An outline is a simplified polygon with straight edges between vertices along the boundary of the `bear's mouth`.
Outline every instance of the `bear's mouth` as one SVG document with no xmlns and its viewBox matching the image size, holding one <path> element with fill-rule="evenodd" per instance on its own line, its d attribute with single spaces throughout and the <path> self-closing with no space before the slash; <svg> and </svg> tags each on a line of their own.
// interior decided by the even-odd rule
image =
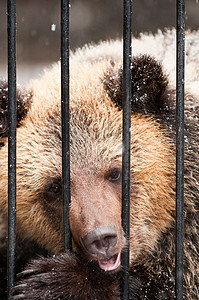
<svg viewBox="0 0 199 300">
<path fill-rule="evenodd" d="M 98 260 L 98 262 L 100 269 L 101 269 L 105 271 L 111 271 L 115 270 L 120 266 L 121 262 L 121 252 L 118 252 L 120 253 L 114 255 L 111 257 L 106 259 Z"/>
</svg>

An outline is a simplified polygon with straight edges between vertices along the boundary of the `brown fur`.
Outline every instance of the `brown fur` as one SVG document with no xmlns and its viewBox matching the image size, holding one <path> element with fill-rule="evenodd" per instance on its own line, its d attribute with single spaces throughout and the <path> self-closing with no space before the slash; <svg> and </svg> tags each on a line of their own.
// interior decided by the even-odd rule
<svg viewBox="0 0 199 300">
<path fill-rule="evenodd" d="M 79 292 L 75 293 L 77 279 L 83 287 L 84 278 L 78 279 L 79 273 L 90 273 L 93 267 L 96 271 L 94 278 L 90 277 L 87 287 L 81 291 L 89 294 L 90 285 L 94 289 L 97 276 L 101 277 L 102 271 L 97 269 L 96 263 L 100 256 L 87 253 L 81 243 L 81 238 L 98 226 L 107 225 L 115 225 L 118 233 L 117 243 L 112 254 L 117 254 L 120 250 L 125 251 L 125 239 L 121 223 L 121 178 L 115 182 L 110 179 L 110 174 L 115 168 L 121 171 L 122 153 L 122 97 L 121 62 L 117 61 L 113 64 L 110 58 L 88 61 L 76 65 L 74 56 L 71 65 L 70 98 L 70 119 L 71 193 L 70 223 L 73 239 L 73 251 L 82 257 L 83 261 L 89 263 L 84 266 L 71 252 L 58 256 L 63 250 L 62 203 L 61 189 L 55 193 L 51 184 L 61 185 L 61 131 L 59 67 L 55 66 L 51 72 L 46 72 L 40 80 L 32 83 L 33 97 L 31 106 L 17 133 L 17 234 L 22 239 L 27 238 L 35 242 L 50 253 L 58 255 L 57 258 L 34 260 L 29 267 L 30 275 L 21 282 L 27 284 L 16 289 L 26 299 L 35 299 L 35 292 L 31 292 L 29 287 L 38 290 L 38 295 L 45 295 L 47 287 L 52 283 L 52 298 L 57 296 L 57 284 L 67 299 L 81 299 Z M 132 100 L 131 137 L 131 174 L 130 257 L 130 299 L 151 299 L 173 299 L 174 295 L 175 195 L 175 138 L 174 104 L 174 95 L 160 64 L 148 56 L 139 56 L 132 61 L 132 80 L 134 84 Z M 198 217 L 198 187 L 197 183 L 198 169 L 196 162 L 198 155 L 198 140 L 197 113 L 189 107 L 186 111 L 186 136 L 189 141 L 185 145 L 185 269 L 184 276 L 185 284 L 184 291 L 185 299 L 193 300 L 198 298 Z M 1 149 L 0 172 L 0 200 L 2 217 L 7 218 L 7 144 Z M 75 295 L 69 298 L 70 286 L 66 275 L 69 269 L 74 279 L 71 284 Z M 96 290 L 95 298 L 103 294 L 109 281 L 108 277 L 102 279 L 105 283 L 103 287 Z M 113 291 L 118 291 L 119 273 L 112 287 Z M 57 266 L 55 284 L 51 279 Z M 44 288 L 41 284 L 40 273 L 44 279 Z M 142 103 L 142 95 L 147 95 Z M 189 102 L 193 98 L 187 96 Z M 107 299 L 112 299 L 110 293 Z"/>
<path fill-rule="evenodd" d="M 99 77 L 89 81 L 90 67 L 87 82 L 82 81 L 82 86 L 78 85 L 80 92 L 79 96 L 81 103 L 74 92 L 71 96 L 71 182 L 72 186 L 71 223 L 71 229 L 75 226 L 74 239 L 78 231 L 78 238 L 90 231 L 103 220 L 96 221 L 99 214 L 99 208 L 91 215 L 95 222 L 90 226 L 87 213 L 96 201 L 102 202 L 102 211 L 107 212 L 108 219 L 117 224 L 118 231 L 122 233 L 120 216 L 121 202 L 117 200 L 118 191 L 115 195 L 115 201 L 112 194 L 115 190 L 106 179 L 105 174 L 115 165 L 121 169 L 122 115 L 106 95 Z M 25 121 L 26 126 L 18 129 L 18 148 L 17 173 L 18 177 L 17 206 L 18 229 L 21 234 L 30 236 L 49 251 L 58 252 L 62 251 L 62 224 L 55 224 L 48 221 L 49 214 L 42 207 L 42 201 L 38 200 L 48 177 L 53 178 L 61 177 L 61 141 L 57 139 L 56 130 L 60 132 L 60 115 L 57 116 L 52 133 L 48 131 L 51 124 L 50 116 L 56 116 L 59 103 L 54 103 L 58 92 L 49 90 L 49 94 L 52 93 L 51 98 L 46 95 L 47 102 L 42 104 L 46 106 L 41 109 L 34 100 L 42 97 L 35 92 L 32 106 Z M 156 122 L 149 117 L 138 116 L 132 116 L 132 150 L 134 154 L 132 158 L 133 180 L 137 194 L 132 211 L 138 211 L 138 218 L 131 221 L 135 229 L 132 230 L 132 239 L 135 245 L 132 249 L 135 255 L 139 249 L 140 239 L 144 242 L 143 249 L 153 248 L 158 236 L 157 232 L 164 229 L 168 224 L 170 218 L 165 207 L 166 202 L 169 210 L 174 210 L 171 186 L 170 171 L 172 164 L 171 146 Z M 81 215 L 85 213 L 87 217 L 83 226 L 79 221 L 80 209 L 82 210 Z M 156 178 L 152 187 L 147 188 L 146 182 L 150 183 L 155 172 Z M 31 156 L 31 164 L 24 163 L 30 154 Z M 84 193 L 88 200 L 88 194 L 90 200 L 84 203 Z M 6 173 L 2 178 L 6 187 Z M 140 199 L 145 196 L 144 207 Z M 108 122 L 104 121 L 105 115 L 109 116 Z M 103 216 L 104 224 L 108 223 L 104 214 Z M 146 223 L 140 226 L 140 221 L 144 219 Z M 146 238 L 151 231 L 153 238 Z M 156 150 L 156 161 L 154 161 L 153 154 Z M 36 228 L 29 226 L 30 223 L 35 224 Z M 1 155 L 8 150 L 4 147 Z M 146 201 L 150 202 L 146 211 Z M 161 203 L 157 202 L 158 197 L 162 199 Z M 5 188 L 3 192 L 6 201 Z M 61 217 L 61 202 L 59 217 Z M 141 165 L 139 161 L 146 161 Z M 106 204 L 106 211 L 104 211 L 104 204 Z M 95 79 L 95 88 L 92 87 Z M 99 194 L 101 190 L 103 197 Z M 31 212 L 28 205 L 32 207 Z M 49 104 L 52 98 L 53 103 Z M 49 204 L 46 202 L 46 209 Z M 151 227 L 152 231 L 146 228 Z M 34 166 L 39 166 L 36 170 Z M 89 186 L 91 182 L 91 192 Z M 5 202 L 4 207 L 8 207 Z M 120 243 L 120 247 L 125 244 Z M 81 207 L 85 203 L 85 207 Z"/>
<path fill-rule="evenodd" d="M 102 272 L 82 257 L 67 251 L 67 252 L 58 256 L 48 259 L 41 258 L 32 262 L 27 271 L 23 275 L 24 279 L 27 277 L 25 298 L 22 295 L 22 299 L 46 299 L 46 300 L 53 299 L 77 299 L 92 300 L 96 299 L 105 300 L 120 300 L 119 294 L 118 283 L 119 278 L 118 274 L 110 274 Z M 24 289 L 23 285 L 19 285 L 16 290 L 23 293 Z M 42 286 L 45 288 L 38 289 L 38 286 Z"/>
<path fill-rule="evenodd" d="M 168 83 L 167 78 L 163 72 L 161 65 L 157 61 L 153 59 L 149 56 L 141 55 L 137 57 L 133 57 L 131 67 L 132 89 L 132 97 L 131 101 L 132 111 L 135 113 L 156 113 L 160 110 L 165 108 L 168 97 L 163 97 Z M 112 68 L 105 74 L 105 78 L 103 82 L 106 90 L 114 103 L 120 108 L 122 108 L 122 97 L 123 73 L 122 69 L 118 70 L 114 70 L 114 68 Z"/>
<path fill-rule="evenodd" d="M 7 82 L 0 80 L 0 136 L 1 138 L 7 136 L 8 132 L 8 86 Z M 32 92 L 28 93 L 24 91 L 20 91 L 18 88 L 16 91 L 17 119 L 17 124 L 20 125 L 20 123 L 26 115 L 29 109 L 31 102 L 31 93 Z"/>
</svg>

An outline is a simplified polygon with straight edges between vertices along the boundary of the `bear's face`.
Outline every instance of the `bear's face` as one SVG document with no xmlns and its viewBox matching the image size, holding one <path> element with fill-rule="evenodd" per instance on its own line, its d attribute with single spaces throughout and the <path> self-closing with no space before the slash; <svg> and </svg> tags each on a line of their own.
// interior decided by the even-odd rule
<svg viewBox="0 0 199 300">
<path fill-rule="evenodd" d="M 83 71 L 78 69 L 71 73 L 70 98 L 70 147 L 71 169 L 71 193 L 70 224 L 73 240 L 73 248 L 84 253 L 91 260 L 97 261 L 100 268 L 106 270 L 116 270 L 120 264 L 120 253 L 125 250 L 126 242 L 121 223 L 122 173 L 122 112 L 113 102 L 110 92 L 106 89 L 103 80 L 106 66 L 102 63 L 88 68 L 82 67 Z M 17 230 L 22 237 L 30 237 L 51 253 L 57 253 L 63 251 L 62 206 L 62 160 L 60 90 L 60 84 L 56 73 L 60 68 L 56 67 L 40 81 L 33 83 L 32 88 L 33 97 L 31 107 L 17 134 Z M 140 113 L 132 114 L 131 137 L 131 214 L 130 219 L 131 225 L 130 240 L 131 264 L 137 263 L 143 260 L 146 254 L 154 250 L 161 233 L 170 225 L 174 208 L 174 180 L 170 170 L 174 168 L 174 154 L 170 140 L 166 137 L 165 132 L 152 116 Z M 1 149 L 0 176 L 0 189 L 2 209 L 6 215 L 7 203 L 7 144 Z"/>
</svg>

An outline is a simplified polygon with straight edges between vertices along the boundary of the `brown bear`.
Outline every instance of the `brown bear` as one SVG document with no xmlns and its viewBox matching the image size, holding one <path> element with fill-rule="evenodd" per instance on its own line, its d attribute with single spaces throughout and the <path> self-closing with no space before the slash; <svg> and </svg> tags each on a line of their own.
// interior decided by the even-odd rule
<svg viewBox="0 0 199 300">
<path fill-rule="evenodd" d="M 71 188 L 70 225 L 72 236 L 72 251 L 68 250 L 64 252 L 63 242 L 62 201 L 62 169 L 60 65 L 56 64 L 38 80 L 32 82 L 28 88 L 28 93 L 19 90 L 17 94 L 18 123 L 17 140 L 17 272 L 22 271 L 30 258 L 34 258 L 20 275 L 13 299 L 120 299 L 119 283 L 121 276 L 121 254 L 125 249 L 126 241 L 121 224 L 122 142 L 122 42 L 118 41 L 102 42 L 99 46 L 87 46 L 70 55 L 70 132 Z M 155 35 L 141 35 L 139 39 L 133 39 L 133 53 L 131 69 L 132 79 L 131 158 L 130 269 L 129 299 L 174 299 L 175 255 L 175 69 L 175 30 Z M 199 296 L 198 252 L 199 248 L 198 213 L 199 204 L 198 161 L 198 111 L 199 87 L 198 83 L 199 67 L 199 32 L 188 32 L 186 40 L 185 176 L 185 193 L 184 272 L 184 299 L 197 300 Z M 1 136 L 0 165 L 0 224 L 1 228 L 0 241 L 1 260 L 0 265 L 1 299 L 5 298 L 6 282 L 7 189 L 7 86 L 2 80 L 0 92 L 0 132 Z"/>
</svg>

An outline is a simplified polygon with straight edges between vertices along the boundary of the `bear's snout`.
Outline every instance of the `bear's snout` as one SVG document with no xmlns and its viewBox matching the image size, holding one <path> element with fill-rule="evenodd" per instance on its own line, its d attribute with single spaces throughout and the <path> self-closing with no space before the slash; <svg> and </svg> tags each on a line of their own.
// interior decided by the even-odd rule
<svg viewBox="0 0 199 300">
<path fill-rule="evenodd" d="M 120 252 L 116 254 L 115 251 L 115 247 L 117 243 L 118 237 L 117 231 L 115 227 L 116 226 L 101 226 L 97 227 L 93 230 L 85 235 L 81 240 L 83 245 L 88 252 L 92 254 L 96 255 L 102 259 L 98 259 L 98 264 L 101 269 L 107 271 L 111 271 L 115 270 L 120 266 L 121 262 L 121 252 Z"/>
<path fill-rule="evenodd" d="M 117 232 L 115 226 L 101 226 L 97 227 L 92 231 L 88 233 L 82 238 L 82 242 L 86 250 L 90 253 L 98 255 L 105 257 L 111 256 L 114 250 L 114 248 L 117 242 Z"/>
</svg>

